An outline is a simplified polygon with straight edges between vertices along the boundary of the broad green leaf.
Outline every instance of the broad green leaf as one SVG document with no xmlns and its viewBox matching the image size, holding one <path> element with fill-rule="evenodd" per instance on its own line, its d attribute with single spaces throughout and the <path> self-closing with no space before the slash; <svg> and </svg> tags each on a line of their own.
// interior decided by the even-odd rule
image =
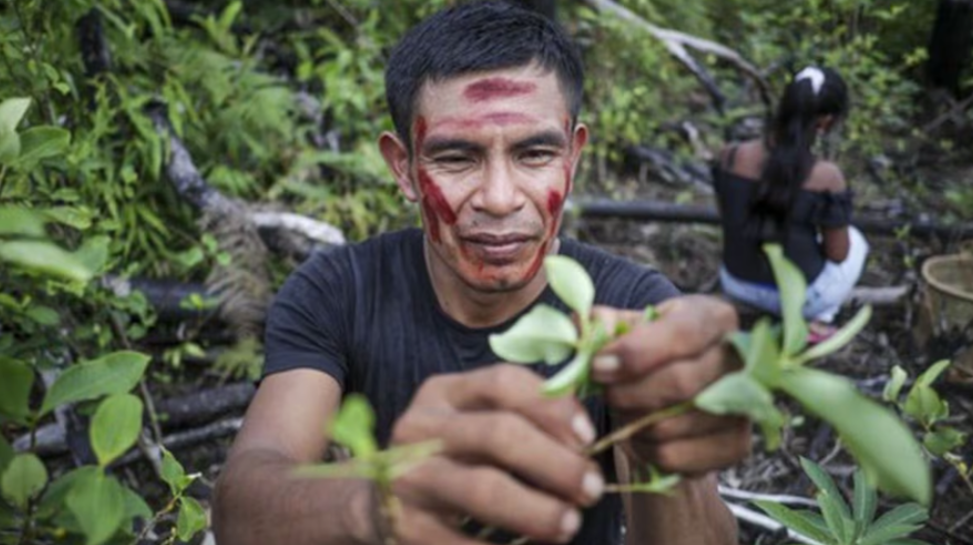
<svg viewBox="0 0 973 545">
<path fill-rule="evenodd" d="M 30 414 L 29 401 L 30 392 L 34 381 L 34 372 L 30 367 L 19 361 L 0 355 L 0 407 L 0 413 L 21 423 Z"/>
<path fill-rule="evenodd" d="M 43 217 L 39 214 L 31 210 L 25 208 L 9 206 L 0 207 L 0 235 L 17 235 L 40 238 L 45 236 L 44 221 Z"/>
<path fill-rule="evenodd" d="M 92 399 L 102 396 L 128 392 L 136 385 L 142 376 L 150 360 L 148 356 L 133 351 L 118 351 L 94 360 L 75 364 L 61 374 L 46 394 L 40 411 L 42 415 L 63 404 Z"/>
<path fill-rule="evenodd" d="M 850 342 L 865 326 L 868 322 L 872 314 L 872 307 L 867 305 L 860 309 L 856 316 L 837 332 L 826 340 L 810 348 L 796 358 L 795 361 L 798 365 L 826 356 L 840 349 Z"/>
<path fill-rule="evenodd" d="M 781 348 L 784 355 L 789 356 L 796 355 L 806 346 L 808 333 L 807 327 L 802 311 L 806 298 L 807 285 L 804 276 L 796 266 L 784 256 L 781 246 L 777 244 L 764 244 L 763 249 L 770 262 L 780 297 L 784 334 Z"/>
<path fill-rule="evenodd" d="M 957 448 L 964 444 L 966 440 L 966 435 L 958 430 L 950 427 L 939 427 L 939 428 L 925 435 L 923 439 L 923 444 L 929 452 L 938 457 L 942 457 L 944 454 Z"/>
<path fill-rule="evenodd" d="M 773 389 L 778 384 L 781 372 L 778 343 L 775 333 L 768 319 L 758 320 L 751 332 L 736 332 L 730 335 L 730 342 L 736 349 L 744 363 L 745 371 L 766 387 Z"/>
<path fill-rule="evenodd" d="M 552 307 L 540 304 L 523 316 L 509 329 L 503 333 L 489 335 L 489 344 L 494 353 L 501 358 L 511 362 L 528 364 L 543 361 L 550 365 L 562 362 L 574 351 L 577 340 L 577 332 L 569 317 Z"/>
<path fill-rule="evenodd" d="M 364 396 L 357 394 L 351 394 L 346 397 L 336 417 L 330 427 L 331 438 L 348 447 L 355 458 L 364 458 L 373 455 L 378 449 L 374 438 L 375 416 L 370 404 Z"/>
<path fill-rule="evenodd" d="M 544 262 L 547 279 L 553 291 L 565 304 L 580 316 L 585 317 L 589 315 L 594 301 L 595 293 L 594 285 L 587 271 L 577 261 L 565 256 L 547 256 Z"/>
<path fill-rule="evenodd" d="M 910 390 L 902 407 L 903 411 L 927 428 L 931 427 L 934 423 L 948 415 L 948 407 L 935 390 L 930 385 L 922 384 L 917 381 Z"/>
<path fill-rule="evenodd" d="M 38 161 L 63 154 L 68 148 L 70 141 L 70 133 L 66 130 L 58 127 L 48 126 L 36 126 L 20 133 L 21 143 L 21 152 L 17 161 L 19 165 L 29 166 Z"/>
<path fill-rule="evenodd" d="M 57 325 L 60 321 L 60 315 L 53 309 L 49 307 L 37 304 L 34 304 L 26 309 L 25 314 L 36 323 L 46 326 L 52 326 Z"/>
<path fill-rule="evenodd" d="M 109 248 L 110 240 L 108 236 L 100 235 L 85 239 L 81 246 L 74 254 L 77 259 L 90 271 L 94 274 L 99 274 L 103 272 L 108 262 L 109 256 Z"/>
<path fill-rule="evenodd" d="M 781 384 L 782 389 L 799 402 L 809 411 L 831 424 L 838 432 L 843 443 L 878 487 L 888 493 L 906 496 L 927 505 L 931 497 L 931 480 L 930 471 L 918 444 L 907 427 L 887 409 L 860 394 L 847 379 L 809 368 L 796 368 L 784 374 Z"/>
<path fill-rule="evenodd" d="M 153 511 L 142 497 L 132 490 L 123 486 L 122 488 L 125 514 L 124 519 L 126 522 L 135 518 L 140 518 L 147 521 L 153 518 Z"/>
<path fill-rule="evenodd" d="M 575 391 L 587 382 L 589 374 L 591 358 L 590 354 L 586 352 L 578 352 L 573 359 L 554 376 L 545 381 L 542 392 L 549 397 L 559 397 Z"/>
<path fill-rule="evenodd" d="M 123 454 L 137 441 L 142 425 L 142 416 L 143 406 L 141 400 L 137 397 L 128 393 L 111 395 L 101 402 L 91 421 L 91 425 L 89 429 L 91 445 L 100 465 L 104 467 Z"/>
<path fill-rule="evenodd" d="M 878 518 L 859 541 L 859 545 L 882 545 L 895 538 L 902 538 L 919 529 L 928 518 L 928 510 L 914 503 L 908 503 L 900 505 Z"/>
<path fill-rule="evenodd" d="M 731 414 L 746 415 L 759 424 L 763 430 L 768 450 L 776 449 L 780 441 L 780 430 L 784 423 L 784 417 L 774 405 L 773 396 L 769 390 L 744 371 L 727 375 L 708 387 L 695 398 L 694 402 L 697 407 L 707 412 L 715 414 Z"/>
<path fill-rule="evenodd" d="M 74 255 L 48 242 L 42 241 L 16 241 L 0 242 L 0 261 L 5 261 L 36 272 L 58 276 L 69 280 L 84 281 L 89 280 L 92 274 Z"/>
<path fill-rule="evenodd" d="M 821 527 L 820 515 L 806 511 L 795 511 L 779 503 L 763 500 L 754 501 L 757 506 L 771 517 L 795 532 L 822 543 L 831 543 L 833 539 L 825 528 Z"/>
<path fill-rule="evenodd" d="M 9 165 L 15 163 L 20 153 L 21 146 L 19 134 L 13 130 L 0 127 L 0 165 Z"/>
<path fill-rule="evenodd" d="M 31 453 L 25 453 L 14 456 L 3 473 L 0 485 L 4 497 L 21 510 L 26 509 L 29 500 L 39 493 L 46 486 L 48 479 L 48 473 L 42 461 L 35 455 Z"/>
<path fill-rule="evenodd" d="M 194 477 L 186 475 L 184 468 L 172 454 L 167 449 L 163 449 L 162 469 L 161 475 L 163 479 L 169 486 L 173 496 L 181 494 L 193 481 Z"/>
<path fill-rule="evenodd" d="M 906 372 L 901 366 L 897 365 L 892 369 L 890 378 L 883 391 L 883 399 L 888 402 L 892 403 L 896 403 L 900 394 L 902 388 L 908 377 Z"/>
<path fill-rule="evenodd" d="M 942 360 L 933 364 L 916 379 L 916 385 L 931 386 L 934 381 L 949 367 L 951 362 L 948 360 Z"/>
<path fill-rule="evenodd" d="M 100 545 L 108 541 L 120 528 L 126 519 L 124 487 L 114 478 L 106 475 L 99 470 L 81 474 L 75 481 L 65 500 L 67 507 L 75 516 L 86 538 L 86 545 Z"/>
<path fill-rule="evenodd" d="M 24 116 L 31 103 L 30 98 L 17 97 L 4 100 L 0 103 L 0 129 L 5 129 L 10 131 L 14 131 Z"/>
<path fill-rule="evenodd" d="M 867 528 L 873 520 L 876 512 L 877 504 L 877 495 L 873 487 L 868 483 L 863 470 L 859 468 L 854 472 L 853 509 L 853 515 L 855 520 L 861 524 L 861 528 Z"/>
<path fill-rule="evenodd" d="M 2 475 L 8 465 L 16 455 L 15 451 L 3 435 L 0 435 L 0 475 Z"/>
<path fill-rule="evenodd" d="M 37 516 L 41 519 L 48 519 L 64 512 L 65 500 L 77 481 L 84 479 L 86 474 L 99 472 L 101 470 L 97 466 L 87 465 L 69 471 L 54 480 L 47 488 L 38 503 Z"/>
<path fill-rule="evenodd" d="M 185 496 L 180 499 L 180 507 L 177 520 L 177 536 L 180 541 L 187 542 L 197 533 L 207 528 L 207 518 L 205 509 L 193 498 Z"/>
<path fill-rule="evenodd" d="M 94 217 L 94 213 L 90 208 L 82 206 L 58 206 L 43 211 L 49 221 L 54 222 L 80 230 L 85 230 L 90 228 Z"/>
</svg>

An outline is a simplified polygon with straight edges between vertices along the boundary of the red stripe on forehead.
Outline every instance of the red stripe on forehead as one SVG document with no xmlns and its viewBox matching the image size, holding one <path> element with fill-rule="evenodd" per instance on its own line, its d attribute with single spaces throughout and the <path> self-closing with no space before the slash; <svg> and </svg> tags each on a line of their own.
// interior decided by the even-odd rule
<svg viewBox="0 0 973 545">
<path fill-rule="evenodd" d="M 522 95 L 532 93 L 536 88 L 536 84 L 529 82 L 520 82 L 505 78 L 487 78 L 475 82 L 466 87 L 464 91 L 464 97 L 473 102 L 481 102 L 496 99 Z"/>
</svg>

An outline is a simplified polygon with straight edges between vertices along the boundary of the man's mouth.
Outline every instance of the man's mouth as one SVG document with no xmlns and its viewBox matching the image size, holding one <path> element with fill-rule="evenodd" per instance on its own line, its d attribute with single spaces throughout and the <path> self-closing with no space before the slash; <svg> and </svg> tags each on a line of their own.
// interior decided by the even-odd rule
<svg viewBox="0 0 973 545">
<path fill-rule="evenodd" d="M 484 261 L 490 263 L 501 263 L 515 261 L 523 249 L 532 242 L 533 237 L 522 234 L 504 234 L 478 233 L 461 237 L 462 242 Z"/>
</svg>

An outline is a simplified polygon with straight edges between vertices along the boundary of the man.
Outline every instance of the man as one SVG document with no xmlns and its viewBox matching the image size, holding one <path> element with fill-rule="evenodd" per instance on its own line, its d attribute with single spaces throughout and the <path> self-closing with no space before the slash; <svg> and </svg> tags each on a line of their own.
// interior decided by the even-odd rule
<svg viewBox="0 0 973 545">
<path fill-rule="evenodd" d="M 589 131 L 577 121 L 583 75 L 578 55 L 563 31 L 543 17 L 500 2 L 465 4 L 436 14 L 409 32 L 392 53 L 386 75 L 388 101 L 397 132 L 380 135 L 379 147 L 406 198 L 420 205 L 424 228 L 388 234 L 311 258 L 285 283 L 268 318 L 265 376 L 220 478 L 214 506 L 214 525 L 221 544 L 378 544 L 388 537 L 370 483 L 354 480 L 299 480 L 292 475 L 295 465 L 320 461 L 327 444 L 323 431 L 345 392 L 364 392 L 378 412 L 378 438 L 384 445 L 439 439 L 444 449 L 396 481 L 394 491 L 403 506 L 394 538 L 402 544 L 475 544 L 459 523 L 467 518 L 545 543 L 622 544 L 622 518 L 627 511 L 625 543 L 680 545 L 735 544 L 736 524 L 717 494 L 712 470 L 740 460 L 749 450 L 749 425 L 745 420 L 690 413 L 645 430 L 595 462 L 582 455 L 583 445 L 634 418 L 688 399 L 733 368 L 721 339 L 738 324 L 730 306 L 706 297 L 674 298 L 676 291 L 661 274 L 557 235 L 561 212 Z M 633 325 L 631 332 L 606 347 L 595 360 L 593 377 L 605 386 L 605 394 L 582 405 L 574 399 L 546 399 L 538 393 L 544 377 L 558 370 L 499 364 L 488 346 L 487 335 L 504 330 L 539 301 L 565 309 L 547 286 L 542 258 L 556 252 L 577 259 L 593 275 L 597 290 L 597 317 L 610 326 L 623 319 Z M 617 495 L 603 495 L 606 480 L 646 463 L 687 475 L 670 496 L 635 495 L 623 502 Z M 659 321 L 639 323 L 639 310 L 661 301 Z"/>
</svg>

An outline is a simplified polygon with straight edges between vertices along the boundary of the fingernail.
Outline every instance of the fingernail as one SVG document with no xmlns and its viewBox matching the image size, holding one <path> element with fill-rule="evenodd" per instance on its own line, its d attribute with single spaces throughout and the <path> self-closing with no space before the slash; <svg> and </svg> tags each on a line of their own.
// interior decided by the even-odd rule
<svg viewBox="0 0 973 545">
<path fill-rule="evenodd" d="M 596 371 L 609 373 L 617 370 L 620 366 L 620 361 L 617 355 L 611 354 L 604 354 L 595 357 L 593 361 L 593 367 Z"/>
<path fill-rule="evenodd" d="M 562 535 L 565 539 L 569 539 L 577 532 L 580 527 L 581 522 L 581 518 L 580 514 L 577 510 L 571 509 L 563 516 L 561 523 L 561 531 Z"/>
<path fill-rule="evenodd" d="M 598 472 L 594 471 L 589 471 L 584 476 L 582 486 L 584 492 L 587 497 L 592 500 L 596 500 L 600 498 L 604 490 L 604 480 Z"/>
<path fill-rule="evenodd" d="M 590 444 L 596 437 L 596 431 L 586 413 L 578 413 L 573 417 L 571 425 L 574 432 L 584 445 Z"/>
</svg>

